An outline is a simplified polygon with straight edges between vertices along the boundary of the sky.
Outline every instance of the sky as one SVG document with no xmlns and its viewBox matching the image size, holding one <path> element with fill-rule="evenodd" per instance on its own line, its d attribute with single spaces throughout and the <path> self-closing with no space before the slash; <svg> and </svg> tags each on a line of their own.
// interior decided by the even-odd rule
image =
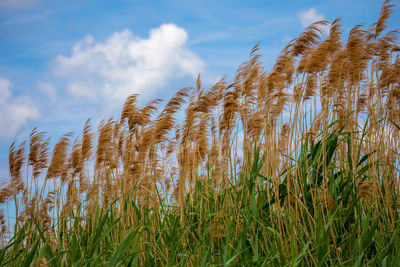
<svg viewBox="0 0 400 267">
<path fill-rule="evenodd" d="M 28 139 L 31 131 L 34 127 L 47 132 L 53 143 L 65 133 L 72 131 L 79 135 L 87 119 L 91 118 L 94 123 L 102 119 L 119 118 L 124 99 L 132 94 L 139 94 L 139 106 L 155 98 L 162 98 L 166 100 L 181 88 L 194 85 L 200 72 L 204 86 L 210 86 L 224 76 L 231 82 L 239 65 L 248 58 L 251 48 L 260 41 L 261 59 L 267 71 L 271 69 L 275 60 L 284 46 L 292 39 L 297 37 L 305 27 L 316 21 L 325 19 L 331 21 L 341 16 L 345 37 L 354 25 L 364 23 L 367 27 L 376 21 L 383 1 L 373 0 L 290 0 L 285 1 L 251 0 L 240 1 L 160 0 L 137 1 L 133 0 L 71 0 L 67 1 L 51 0 L 0 0 L 0 181 L 5 181 L 9 178 L 8 163 L 9 145 L 14 141 L 20 142 Z M 392 29 L 400 30 L 400 0 L 392 1 L 396 6 L 389 23 Z"/>
</svg>

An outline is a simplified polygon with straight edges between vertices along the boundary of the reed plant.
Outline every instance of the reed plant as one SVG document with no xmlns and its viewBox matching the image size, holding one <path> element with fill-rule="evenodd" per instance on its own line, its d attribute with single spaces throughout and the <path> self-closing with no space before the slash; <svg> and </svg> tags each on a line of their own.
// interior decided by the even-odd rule
<svg viewBox="0 0 400 267">
<path fill-rule="evenodd" d="M 366 29 L 360 25 L 353 27 L 346 40 L 342 35 L 340 20 L 315 22 L 288 44 L 281 53 L 271 71 L 265 71 L 261 64 L 258 44 L 251 50 L 250 58 L 239 67 L 233 82 L 222 79 L 210 88 L 203 88 L 199 74 L 195 87 L 182 88 L 159 110 L 161 100 L 157 98 L 144 107 L 137 106 L 137 95 L 128 96 L 119 118 L 102 121 L 95 132 L 89 119 L 84 126 L 82 136 L 74 139 L 71 133 L 62 136 L 50 152 L 47 135 L 34 128 L 27 143 L 11 144 L 9 156 L 11 181 L 0 190 L 0 205 L 15 207 L 15 216 L 1 212 L 1 236 L 0 264 L 12 266 L 305 266 L 400 266 L 400 180 L 400 61 L 397 31 L 387 29 L 388 20 L 394 9 L 390 1 L 384 1 L 377 23 Z M 330 32 L 324 36 L 322 28 L 330 25 Z M 183 120 L 178 115 L 181 108 L 185 111 Z"/>
</svg>

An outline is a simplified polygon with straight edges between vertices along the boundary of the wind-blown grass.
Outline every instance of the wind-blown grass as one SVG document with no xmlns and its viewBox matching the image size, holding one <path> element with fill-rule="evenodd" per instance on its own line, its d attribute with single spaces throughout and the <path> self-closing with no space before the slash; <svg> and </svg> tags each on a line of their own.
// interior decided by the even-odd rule
<svg viewBox="0 0 400 267">
<path fill-rule="evenodd" d="M 270 72 L 263 71 L 257 44 L 250 54 L 250 60 L 240 65 L 233 84 L 222 80 L 209 89 L 202 88 L 200 74 L 195 87 L 180 89 L 158 113 L 159 98 L 141 108 L 136 105 L 136 95 L 130 96 L 124 104 L 120 119 L 104 121 L 98 126 L 97 143 L 89 119 L 85 124 L 82 136 L 72 141 L 72 134 L 65 134 L 54 147 L 51 157 L 45 134 L 34 129 L 29 139 L 29 151 L 25 153 L 25 143 L 10 146 L 10 183 L 0 191 L 0 204 L 14 203 L 16 209 L 14 229 L 9 233 L 7 218 L 1 213 L 1 233 L 3 244 L 0 254 L 0 262 L 5 265 L 18 266 L 42 265 L 69 266 L 121 265 L 126 266 L 333 266 L 400 266 L 399 174 L 400 128 L 400 63 L 397 31 L 387 31 L 387 22 L 394 8 L 389 1 L 385 1 L 377 23 L 366 30 L 356 25 L 344 42 L 339 18 L 332 22 L 329 35 L 322 39 L 320 27 L 329 24 L 325 21 L 314 23 L 284 49 Z M 185 107 L 185 118 L 178 123 L 176 113 Z M 26 162 L 27 174 L 26 182 L 22 177 L 22 168 Z"/>
</svg>

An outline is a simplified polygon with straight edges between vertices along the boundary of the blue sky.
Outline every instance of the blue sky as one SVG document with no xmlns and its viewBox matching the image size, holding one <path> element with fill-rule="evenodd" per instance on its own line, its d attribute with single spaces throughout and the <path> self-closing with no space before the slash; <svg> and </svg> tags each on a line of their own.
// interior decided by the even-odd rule
<svg viewBox="0 0 400 267">
<path fill-rule="evenodd" d="M 184 1 L 82 0 L 59 1 L 35 0 L 0 0 L 0 181 L 8 177 L 8 149 L 13 140 L 22 141 L 27 139 L 32 128 L 36 126 L 47 133 L 55 141 L 64 133 L 73 131 L 79 135 L 87 118 L 91 117 L 95 121 L 113 116 L 118 118 L 124 98 L 133 93 L 140 93 L 140 103 L 144 104 L 153 98 L 169 98 L 177 89 L 194 85 L 197 74 L 201 73 L 205 85 L 210 85 L 225 74 L 231 80 L 239 64 L 246 60 L 251 49 L 257 42 L 261 42 L 261 53 L 265 68 L 269 70 L 280 51 L 290 39 L 295 38 L 309 24 L 317 20 L 325 19 L 330 21 L 342 16 L 345 36 L 354 25 L 362 23 L 368 26 L 376 21 L 383 1 L 371 0 L 326 0 L 258 1 L 254 0 L 240 1 Z M 398 1 L 393 1 L 396 10 L 390 21 L 391 28 L 400 30 L 400 13 Z"/>
</svg>

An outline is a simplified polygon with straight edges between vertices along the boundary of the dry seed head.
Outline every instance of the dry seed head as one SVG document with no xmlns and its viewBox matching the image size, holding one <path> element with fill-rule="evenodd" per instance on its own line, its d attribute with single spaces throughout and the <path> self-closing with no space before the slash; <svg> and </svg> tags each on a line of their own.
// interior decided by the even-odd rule
<svg viewBox="0 0 400 267">
<path fill-rule="evenodd" d="M 346 54 L 348 61 L 348 65 L 344 66 L 347 70 L 348 78 L 350 82 L 350 86 L 347 86 L 349 90 L 353 85 L 357 85 L 365 76 L 365 71 L 368 67 L 367 63 L 369 59 L 369 55 L 367 47 L 366 35 L 366 31 L 361 29 L 361 25 L 357 25 L 351 29 L 346 46 Z"/>
<path fill-rule="evenodd" d="M 365 109 L 367 103 L 368 97 L 368 95 L 364 94 L 362 94 L 358 97 L 357 102 L 357 113 L 363 112 Z"/>
<path fill-rule="evenodd" d="M 341 47 L 340 38 L 340 30 L 337 24 L 339 22 L 333 21 L 331 28 L 331 32 L 328 38 L 320 43 L 315 47 L 311 49 L 309 53 L 305 54 L 307 56 L 303 59 L 304 61 L 302 69 L 303 72 L 314 73 L 318 73 L 322 72 L 326 70 L 329 64 L 331 59 L 336 51 Z"/>
<path fill-rule="evenodd" d="M 144 126 L 148 125 L 152 123 L 151 116 L 158 110 L 157 105 L 163 100 L 161 99 L 155 99 L 151 101 L 146 105 L 146 106 L 135 113 L 131 120 L 134 124 L 138 124 L 139 125 Z"/>
<path fill-rule="evenodd" d="M 42 205 L 40 210 L 40 214 L 42 226 L 46 226 L 45 227 L 49 226 L 52 220 L 52 219 L 49 214 L 49 213 L 54 207 L 55 197 L 56 193 L 53 191 L 47 194 L 46 198 L 42 201 Z"/>
<path fill-rule="evenodd" d="M 7 227 L 4 214 L 4 210 L 2 209 L 0 209 L 0 237 L 1 237 L 6 233 L 8 228 Z"/>
<path fill-rule="evenodd" d="M 275 120 L 279 117 L 279 116 L 285 109 L 287 103 L 289 99 L 289 95 L 286 93 L 282 91 L 275 93 L 274 96 L 276 103 L 273 107 L 271 111 L 272 119 Z"/>
<path fill-rule="evenodd" d="M 257 107 L 258 109 L 262 109 L 266 104 L 267 97 L 268 95 L 267 82 L 267 76 L 265 72 L 259 75 L 257 86 Z"/>
<path fill-rule="evenodd" d="M 238 100 L 239 94 L 235 91 L 229 91 L 224 94 L 223 108 L 223 112 L 220 125 L 220 132 L 224 131 L 228 132 L 232 129 L 234 128 L 234 119 L 240 107 L 240 104 Z"/>
<path fill-rule="evenodd" d="M 14 191 L 10 186 L 10 185 L 6 186 L 5 186 L 1 188 L 0 193 L 0 204 L 2 204 L 6 202 L 10 197 L 14 195 Z"/>
<path fill-rule="evenodd" d="M 322 33 L 321 27 L 325 26 L 326 25 L 330 22 L 323 20 L 315 22 L 306 28 L 303 32 L 295 41 L 293 45 L 292 51 L 292 55 L 295 57 L 299 55 L 301 55 L 308 52 L 311 47 L 316 43 L 317 43 L 321 33 Z"/>
<path fill-rule="evenodd" d="M 380 37 L 376 44 L 374 44 L 375 46 L 376 51 L 374 55 L 378 55 L 379 59 L 377 63 L 378 70 L 382 70 L 385 66 L 386 65 L 391 63 L 392 58 L 393 54 L 393 50 L 396 50 L 397 40 L 398 42 L 398 36 L 399 32 L 397 31 L 388 31 L 381 39 Z"/>
<path fill-rule="evenodd" d="M 176 113 L 185 102 L 185 98 L 188 97 L 189 89 L 187 88 L 183 88 L 176 93 L 168 102 L 161 113 L 159 115 L 156 121 L 155 130 L 155 137 L 156 143 L 164 141 L 167 137 L 171 130 L 175 127 L 176 121 L 174 117 Z"/>
<path fill-rule="evenodd" d="M 320 100 L 322 105 L 327 104 L 329 99 L 333 96 L 329 95 L 329 84 L 325 75 L 324 77 L 324 79 L 320 85 L 319 92 L 320 90 Z"/>
<path fill-rule="evenodd" d="M 210 91 L 203 92 L 199 97 L 197 101 L 193 111 L 196 112 L 203 113 L 207 113 L 207 114 L 212 112 L 214 107 L 216 107 L 218 103 L 217 97 L 215 96 L 213 91 L 209 90 Z"/>
<path fill-rule="evenodd" d="M 343 32 L 341 28 L 342 26 L 340 22 L 341 22 L 341 18 L 336 18 L 331 24 L 330 33 L 328 38 L 327 41 L 329 45 L 328 52 L 332 55 L 339 49 L 342 47 L 341 36 Z"/>
<path fill-rule="evenodd" d="M 259 136 L 261 133 L 264 127 L 264 117 L 262 113 L 261 112 L 257 112 L 253 114 L 251 114 L 249 121 L 248 119 L 247 128 L 247 132 L 248 132 L 250 136 L 255 137 Z"/>
<path fill-rule="evenodd" d="M 288 136 L 290 129 L 290 127 L 288 123 L 284 123 L 286 124 L 283 124 L 281 129 L 280 132 L 280 137 L 278 142 L 279 146 L 278 150 L 279 150 L 280 153 L 284 153 L 286 150 L 288 143 Z"/>
<path fill-rule="evenodd" d="M 336 204 L 334 200 L 331 195 L 327 192 L 325 192 L 320 189 L 312 189 L 310 190 L 314 193 L 315 199 L 323 205 L 328 207 L 332 209 L 336 209 Z"/>
<path fill-rule="evenodd" d="M 122 160 L 124 157 L 124 153 L 127 152 L 123 149 L 125 148 L 124 144 L 129 141 L 127 141 L 128 135 L 127 137 L 126 131 L 127 130 L 123 129 L 119 131 L 121 132 L 120 133 L 118 139 L 118 155 Z"/>
<path fill-rule="evenodd" d="M 392 1 L 388 0 L 385 0 L 385 1 L 381 9 L 380 15 L 375 27 L 375 32 L 373 36 L 376 39 L 387 27 L 387 22 L 389 18 L 394 11 L 394 5 L 389 3 Z"/>
<path fill-rule="evenodd" d="M 399 123 L 400 119 L 400 85 L 396 85 L 398 86 L 394 86 L 391 91 L 388 98 L 387 107 L 388 115 L 390 120 L 396 123 Z"/>
<path fill-rule="evenodd" d="M 78 139 L 75 139 L 72 149 L 71 158 L 71 166 L 73 170 L 73 172 L 72 176 L 74 177 L 80 173 L 81 173 L 83 167 L 82 152 L 81 154 L 82 149 L 82 145 L 81 141 L 77 138 Z"/>
<path fill-rule="evenodd" d="M 201 122 L 197 125 L 195 133 L 195 139 L 197 143 L 199 156 L 200 156 L 200 159 L 204 161 L 207 155 L 208 151 L 208 136 L 209 120 L 209 116 L 205 115 L 201 117 Z"/>
<path fill-rule="evenodd" d="M 295 84 L 293 91 L 293 101 L 298 102 L 298 103 L 302 100 L 303 92 L 304 88 L 303 90 L 303 85 L 300 83 L 296 83 L 298 84 Z"/>
<path fill-rule="evenodd" d="M 345 66 L 348 64 L 346 56 L 346 52 L 345 50 L 341 50 L 336 53 L 336 54 L 332 60 L 328 74 L 328 82 L 332 91 L 329 93 L 332 95 L 337 95 L 341 91 L 344 86 L 344 82 L 346 81 L 346 77 Z"/>
<path fill-rule="evenodd" d="M 151 147 L 154 143 L 154 125 L 153 125 L 144 128 L 143 127 L 140 133 L 140 144 L 139 142 L 140 153 L 146 153 L 148 149 L 152 148 Z"/>
<path fill-rule="evenodd" d="M 216 84 L 212 86 L 210 90 L 214 93 L 212 94 L 216 97 L 218 104 L 223 99 L 224 93 L 224 92 L 227 88 L 226 81 L 225 82 L 225 77 L 222 77 Z"/>
<path fill-rule="evenodd" d="M 36 196 L 33 196 L 32 198 L 28 200 L 24 200 L 24 209 L 22 213 L 20 214 L 21 218 L 22 220 L 22 218 L 26 219 L 32 217 L 37 217 L 37 209 L 38 205 Z"/>
<path fill-rule="evenodd" d="M 289 43 L 283 50 L 278 57 L 274 65 L 273 70 L 270 74 L 266 76 L 266 86 L 268 93 L 266 94 L 271 94 L 275 90 L 282 90 L 285 86 L 289 86 L 292 82 L 293 78 L 293 75 L 295 71 L 295 56 L 293 56 L 293 44 Z"/>
<path fill-rule="evenodd" d="M 88 119 L 85 124 L 83 132 L 82 140 L 82 144 L 81 157 L 83 162 L 88 161 L 91 155 L 92 155 L 93 143 L 93 139 L 94 135 L 91 130 L 90 119 Z"/>
<path fill-rule="evenodd" d="M 71 154 L 68 159 L 61 174 L 60 179 L 62 184 L 67 183 L 65 182 L 69 181 L 74 178 L 73 176 L 72 165 L 72 154 Z"/>
<path fill-rule="evenodd" d="M 369 198 L 373 196 L 377 193 L 378 188 L 377 183 L 376 181 L 362 181 L 364 182 L 359 182 L 358 185 L 357 189 L 358 195 L 364 198 Z"/>
<path fill-rule="evenodd" d="M 136 110 L 136 104 L 138 95 L 136 94 L 132 94 L 134 95 L 130 95 L 126 100 L 123 107 L 121 115 L 121 124 L 122 124 L 128 119 L 129 121 L 129 119 Z M 130 124 L 129 125 L 130 127 Z"/>
<path fill-rule="evenodd" d="M 105 165 L 110 165 L 112 161 L 112 141 L 113 121 L 109 120 L 106 124 L 103 120 L 100 124 L 99 127 L 99 135 L 97 148 L 96 155 L 96 168 L 100 168 L 100 164 L 104 162 Z"/>
<path fill-rule="evenodd" d="M 21 181 L 22 181 L 21 173 L 23 165 L 25 161 L 25 142 L 22 142 L 18 148 L 16 148 L 15 142 L 13 142 L 10 147 L 9 152 L 9 168 L 11 179 L 11 183 L 17 183 Z"/>
<path fill-rule="evenodd" d="M 33 170 L 32 169 L 33 174 L 32 174 L 34 178 L 37 178 L 43 169 L 47 168 L 48 158 L 48 153 L 49 153 L 48 149 L 49 139 L 44 140 L 44 132 L 37 132 L 37 128 L 34 128 L 30 134 L 29 143 L 29 149 L 28 164 L 32 166 Z"/>
<path fill-rule="evenodd" d="M 342 45 L 340 41 L 341 34 L 342 32 L 340 28 L 340 17 L 332 22 L 329 36 L 326 40 L 319 42 L 319 44 L 312 48 L 311 47 L 309 52 L 304 54 L 300 61 L 298 65 L 298 73 L 305 72 L 316 74 L 325 71 L 328 67 L 332 58 L 336 52 L 340 49 Z"/>
<path fill-rule="evenodd" d="M 287 85 L 286 82 L 285 77 L 282 73 L 275 70 L 272 71 L 272 72 L 267 75 L 266 81 L 266 85 L 268 93 L 270 94 L 274 92 L 283 90 L 286 86 Z"/>
<path fill-rule="evenodd" d="M 200 72 L 197 77 L 196 84 L 196 91 L 197 95 L 199 95 L 202 89 L 201 86 L 201 80 L 200 75 L 201 77 Z"/>
<path fill-rule="evenodd" d="M 43 133 L 39 133 L 38 134 L 37 129 L 36 127 L 31 131 L 30 138 L 29 147 L 30 147 L 29 151 L 29 155 L 28 159 L 29 161 L 29 165 L 35 165 L 37 161 L 37 159 L 39 155 L 39 151 L 40 141 L 44 138 L 42 137 Z"/>
<path fill-rule="evenodd" d="M 218 214 L 214 216 L 213 217 L 210 222 L 210 231 L 209 233 L 211 238 L 213 239 L 217 239 L 222 238 L 225 234 L 226 228 L 223 215 Z"/>
<path fill-rule="evenodd" d="M 72 135 L 72 133 L 68 133 L 61 137 L 57 144 L 55 145 L 50 163 L 50 165 L 48 168 L 47 172 L 46 179 L 53 178 L 55 178 L 61 176 L 64 171 L 66 166 L 67 154 L 67 150 L 70 144 L 70 138 Z"/>
<path fill-rule="evenodd" d="M 177 143 L 174 141 L 170 141 L 168 144 L 167 149 L 166 147 L 166 151 L 165 155 L 167 159 L 168 158 L 175 152 L 177 147 Z"/>
<path fill-rule="evenodd" d="M 252 101 L 252 98 L 254 98 L 255 91 L 257 88 L 257 83 L 259 75 L 263 72 L 259 59 L 260 55 L 256 53 L 259 48 L 259 44 L 256 44 L 253 48 L 251 52 L 250 57 L 251 57 L 249 61 L 243 63 L 239 68 L 235 77 L 235 87 L 237 91 L 247 99 L 247 101 Z"/>
<path fill-rule="evenodd" d="M 389 89 L 392 84 L 398 84 L 400 81 L 400 77 L 397 72 L 394 66 L 392 65 L 386 64 L 382 69 L 381 75 L 379 77 L 379 83 L 382 95 L 383 96 L 385 96 L 387 93 Z"/>
<path fill-rule="evenodd" d="M 315 95 L 315 92 L 317 88 L 317 76 L 313 74 L 309 74 L 307 78 L 306 87 L 303 99 L 303 101 L 305 101 L 309 99 Z"/>
</svg>

